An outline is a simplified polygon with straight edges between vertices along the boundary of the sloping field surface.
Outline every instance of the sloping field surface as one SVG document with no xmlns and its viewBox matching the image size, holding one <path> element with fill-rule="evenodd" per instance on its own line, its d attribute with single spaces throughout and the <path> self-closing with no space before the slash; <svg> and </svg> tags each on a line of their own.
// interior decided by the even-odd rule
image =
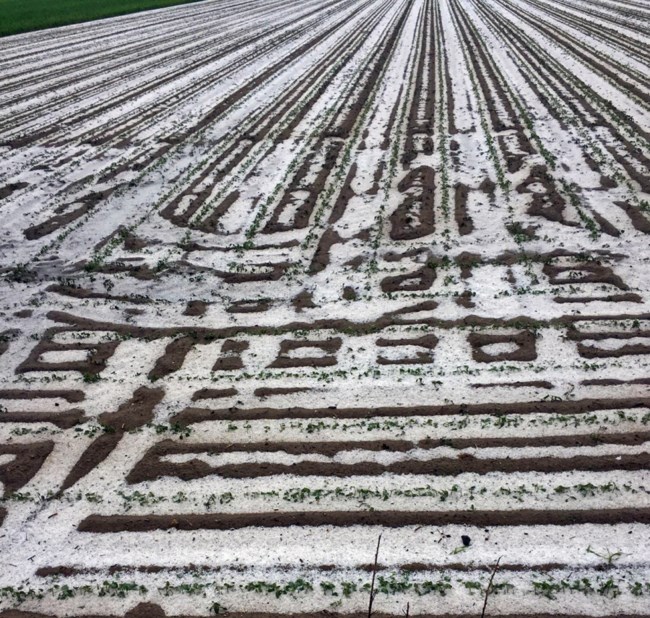
<svg viewBox="0 0 650 618">
<path fill-rule="evenodd" d="M 226 612 L 236 618 L 292 616 L 477 616 L 650 616 L 650 596 L 650 5 L 642 0 L 263 0 L 255 2 L 214 1 L 0 40 L 0 293 L 0 617 L 80 616 L 146 618 L 205 616 Z"/>
</svg>

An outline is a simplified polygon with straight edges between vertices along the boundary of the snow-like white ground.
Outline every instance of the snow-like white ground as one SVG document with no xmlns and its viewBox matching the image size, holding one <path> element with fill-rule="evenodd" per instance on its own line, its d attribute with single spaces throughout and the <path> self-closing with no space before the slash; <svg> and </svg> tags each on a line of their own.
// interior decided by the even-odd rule
<svg viewBox="0 0 650 618">
<path fill-rule="evenodd" d="M 0 39 L 0 569 L 0 616 L 206 616 L 212 614 L 367 614 L 399 615 L 480 616 L 487 596 L 487 615 L 647 616 L 650 603 L 650 168 L 650 6 L 639 0 L 294 0 L 211 1 Z"/>
</svg>

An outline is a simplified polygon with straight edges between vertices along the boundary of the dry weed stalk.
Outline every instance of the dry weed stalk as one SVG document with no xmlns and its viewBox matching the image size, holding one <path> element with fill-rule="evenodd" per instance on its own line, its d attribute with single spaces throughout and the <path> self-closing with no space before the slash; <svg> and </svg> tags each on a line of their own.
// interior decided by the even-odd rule
<svg viewBox="0 0 650 618">
<path fill-rule="evenodd" d="M 375 583 L 378 560 L 380 546 L 381 540 L 381 533 L 378 538 L 378 540 L 374 560 L 372 572 L 371 584 L 369 600 L 368 611 L 367 618 L 372 618 L 372 610 L 374 599 L 376 595 L 375 587 Z"/>
<path fill-rule="evenodd" d="M 481 618 L 485 618 L 485 614 L 487 606 L 489 596 L 492 588 L 492 584 L 496 573 L 499 567 L 499 562 L 500 564 L 501 557 L 499 557 L 491 573 L 490 579 L 487 587 L 485 593 L 484 601 L 481 614 Z"/>
</svg>

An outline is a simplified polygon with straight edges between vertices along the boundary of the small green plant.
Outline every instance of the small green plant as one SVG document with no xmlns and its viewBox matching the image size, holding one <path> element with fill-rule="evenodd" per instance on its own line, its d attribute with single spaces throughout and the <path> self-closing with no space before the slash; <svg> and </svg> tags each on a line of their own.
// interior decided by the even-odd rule
<svg viewBox="0 0 650 618">
<path fill-rule="evenodd" d="M 210 612 L 216 615 L 222 614 L 227 612 L 229 610 L 224 606 L 222 605 L 218 602 L 214 602 L 210 607 Z"/>
<path fill-rule="evenodd" d="M 604 560 L 608 566 L 611 566 L 617 561 L 625 554 L 620 550 L 612 552 L 611 550 L 607 549 L 602 553 L 596 551 L 589 545 L 586 551 Z"/>
<path fill-rule="evenodd" d="M 111 597 L 125 598 L 129 592 L 138 592 L 143 595 L 147 592 L 147 588 L 143 585 L 139 585 L 133 582 L 122 582 L 114 580 L 112 581 L 105 580 L 98 588 L 98 596 L 102 597 L 106 596 Z"/>
</svg>

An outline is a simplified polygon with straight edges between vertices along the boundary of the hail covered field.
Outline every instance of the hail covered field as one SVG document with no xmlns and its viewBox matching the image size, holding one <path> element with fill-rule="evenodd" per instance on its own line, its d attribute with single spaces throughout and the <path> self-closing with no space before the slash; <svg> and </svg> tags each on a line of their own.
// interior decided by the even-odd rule
<svg viewBox="0 0 650 618">
<path fill-rule="evenodd" d="M 650 605 L 650 8 L 646 0 L 218 0 L 0 39 L 0 65 L 0 617 L 77 616 L 181 617 L 227 612 L 240 618 L 328 613 L 360 616 L 379 615 L 480 616 L 487 598 L 486 615 L 648 616 Z"/>
</svg>

